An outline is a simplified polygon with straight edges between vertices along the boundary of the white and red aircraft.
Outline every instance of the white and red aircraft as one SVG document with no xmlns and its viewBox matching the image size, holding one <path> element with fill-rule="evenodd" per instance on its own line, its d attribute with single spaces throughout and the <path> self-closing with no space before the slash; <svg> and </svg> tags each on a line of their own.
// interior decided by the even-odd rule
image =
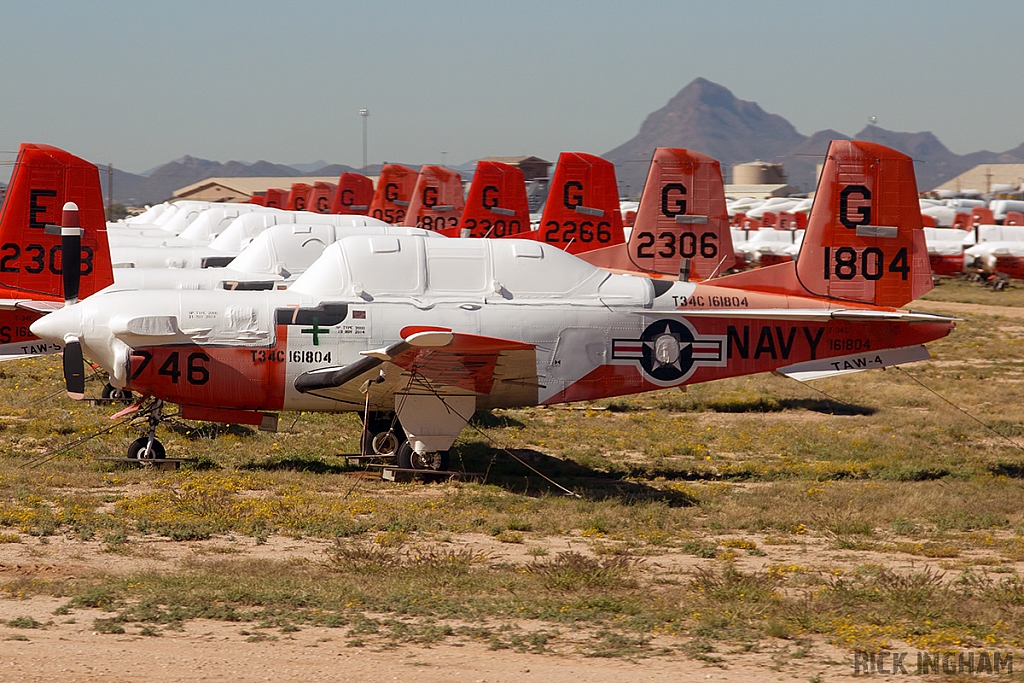
<svg viewBox="0 0 1024 683">
<path fill-rule="evenodd" d="M 932 288 L 911 158 L 888 148 L 863 141 L 835 141 L 829 149 L 799 260 L 699 283 L 660 280 L 610 273 L 549 245 L 523 240 L 433 240 L 412 236 L 349 236 L 335 243 L 289 290 L 258 292 L 110 292 L 75 301 L 32 324 L 32 331 L 48 343 L 65 345 L 65 374 L 73 394 L 83 352 L 109 372 L 113 383 L 155 399 L 149 435 L 132 444 L 132 455 L 161 456 L 164 450 L 154 436 L 164 400 L 180 404 L 185 418 L 252 424 L 274 424 L 279 410 L 371 411 L 366 428 L 378 443 L 396 442 L 400 465 L 440 469 L 447 467 L 447 451 L 476 409 L 546 404 L 610 397 L 772 370 L 804 379 L 885 366 L 928 358 L 924 343 L 949 335 L 954 323 L 950 317 L 897 309 Z"/>
</svg>

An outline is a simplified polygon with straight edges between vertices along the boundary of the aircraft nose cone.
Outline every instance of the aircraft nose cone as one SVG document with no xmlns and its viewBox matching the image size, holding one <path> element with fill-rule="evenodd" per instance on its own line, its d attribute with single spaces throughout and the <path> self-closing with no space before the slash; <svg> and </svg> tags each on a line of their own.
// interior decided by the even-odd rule
<svg viewBox="0 0 1024 683">
<path fill-rule="evenodd" d="M 45 315 L 30 325 L 31 332 L 42 340 L 55 344 L 63 345 L 68 337 L 80 338 L 82 334 L 80 319 L 80 313 L 77 306 L 68 306 Z"/>
</svg>

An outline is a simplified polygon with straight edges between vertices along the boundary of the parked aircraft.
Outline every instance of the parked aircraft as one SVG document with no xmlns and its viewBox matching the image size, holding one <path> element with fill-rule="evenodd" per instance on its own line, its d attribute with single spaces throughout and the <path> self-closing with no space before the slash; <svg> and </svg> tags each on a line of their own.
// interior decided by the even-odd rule
<svg viewBox="0 0 1024 683">
<path fill-rule="evenodd" d="M 298 211 L 304 211 L 307 209 L 308 199 L 312 190 L 312 186 L 306 183 L 296 182 L 290 188 L 287 202 L 285 206 L 285 210 Z"/>
<path fill-rule="evenodd" d="M 250 199 L 250 203 L 269 208 L 274 208 L 282 209 L 286 208 L 289 191 L 277 188 L 268 188 L 263 195 L 255 195 Z"/>
<path fill-rule="evenodd" d="M 69 304 L 32 324 L 32 331 L 50 344 L 66 344 L 65 374 L 71 394 L 82 363 L 78 348 L 109 372 L 114 384 L 154 398 L 149 435 L 132 444 L 132 456 L 159 457 L 164 452 L 154 434 L 166 400 L 180 404 L 185 418 L 272 426 L 278 410 L 370 411 L 366 429 L 376 443 L 396 443 L 400 465 L 446 469 L 447 451 L 476 409 L 596 399 L 773 370 L 803 379 L 887 366 L 928 357 L 924 343 L 947 336 L 954 326 L 951 317 L 895 309 L 927 292 L 932 285 L 910 157 L 873 143 L 847 139 L 830 145 L 799 260 L 700 283 L 663 281 L 610 273 L 549 245 L 525 240 L 438 240 L 398 236 L 349 236 L 335 243 L 288 290 L 259 292 L 153 292 L 143 299 L 128 292 L 103 293 Z"/>
<path fill-rule="evenodd" d="M 704 280 L 725 272 L 733 265 L 735 258 L 725 205 L 724 187 L 719 162 L 705 155 L 683 149 L 657 148 L 654 152 L 644 189 L 628 243 L 623 242 L 621 222 L 612 221 L 609 243 L 577 254 L 587 262 L 618 272 L 643 273 L 649 276 Z M 560 188 L 556 174 L 553 187 Z M 563 200 L 571 196 L 563 191 Z M 563 208 L 569 203 L 562 201 Z"/>
<path fill-rule="evenodd" d="M 422 167 L 413 190 L 409 208 L 401 225 L 439 231 L 449 228 L 457 228 L 465 203 L 461 175 L 454 171 L 440 166 L 426 165 Z"/>
<path fill-rule="evenodd" d="M 189 214 L 190 220 L 177 236 L 164 229 L 127 230 L 121 229 L 114 225 L 107 228 L 109 245 L 114 248 L 157 248 L 200 247 L 208 245 L 237 218 L 244 215 L 272 212 L 277 210 L 246 203 L 220 203 Z M 176 227 L 181 223 L 175 221 L 167 225 Z"/>
<path fill-rule="evenodd" d="M 345 214 L 368 215 L 374 192 L 372 181 L 364 175 L 346 172 L 341 175 L 330 206 L 330 214 Z"/>
<path fill-rule="evenodd" d="M 233 219 L 209 241 L 191 246 L 111 246 L 111 258 L 116 268 L 195 268 L 224 266 L 240 253 L 244 246 L 262 232 L 272 226 L 284 224 L 317 224 L 353 227 L 368 226 L 386 226 L 385 222 L 355 214 L 321 214 L 309 212 L 292 212 L 267 209 L 263 211 L 247 213 Z"/>
<path fill-rule="evenodd" d="M 481 161 L 477 164 L 459 223 L 455 228 L 446 228 L 440 232 L 449 237 L 474 237 L 501 238 L 520 235 L 531 230 L 528 200 L 523 172 L 514 166 L 499 162 Z"/>
<path fill-rule="evenodd" d="M 593 155 L 573 152 L 562 152 L 558 159 L 540 221 L 539 229 L 530 234 L 518 235 L 522 238 L 528 237 L 555 246 L 573 255 L 625 243 L 614 166 L 611 162 Z"/>
<path fill-rule="evenodd" d="M 322 214 L 326 214 L 330 213 L 330 207 L 332 199 L 336 191 L 337 185 L 333 183 L 318 181 L 313 184 L 308 198 L 305 210 L 316 213 Z"/>
<path fill-rule="evenodd" d="M 381 171 L 370 208 L 370 217 L 392 224 L 401 224 L 404 220 L 410 205 L 418 174 L 411 168 L 397 164 L 384 164 Z"/>
<path fill-rule="evenodd" d="M 3 205 L 0 209 L 0 359 L 4 360 L 58 352 L 61 346 L 45 342 L 30 333 L 29 326 L 38 316 L 63 302 L 61 279 L 66 270 L 60 231 L 54 229 L 62 222 L 62 208 L 66 202 L 79 202 L 77 215 L 92 229 L 80 238 L 80 276 L 78 290 L 85 297 L 113 283 L 100 183 L 96 166 L 54 147 L 24 143 L 20 148 Z"/>
</svg>

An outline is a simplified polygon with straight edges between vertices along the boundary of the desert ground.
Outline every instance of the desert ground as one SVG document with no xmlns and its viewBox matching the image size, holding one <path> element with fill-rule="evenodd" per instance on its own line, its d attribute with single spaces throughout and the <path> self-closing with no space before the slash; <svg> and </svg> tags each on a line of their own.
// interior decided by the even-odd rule
<svg viewBox="0 0 1024 683">
<path fill-rule="evenodd" d="M 363 681 L 696 680 L 837 681 L 864 677 L 855 666 L 905 656 L 897 679 L 970 676 L 952 672 L 961 657 L 977 668 L 997 654 L 1024 669 L 1024 389 L 1024 287 L 997 292 L 949 279 L 912 308 L 952 313 L 963 318 L 953 335 L 930 346 L 931 361 L 802 384 L 769 374 L 590 403 L 479 414 L 452 450 L 452 469 L 481 475 L 457 481 L 394 483 L 348 464 L 342 454 L 358 452 L 360 422 L 352 415 L 283 414 L 276 435 L 241 427 L 179 421 L 160 431 L 169 456 L 193 459 L 178 472 L 97 459 L 121 455 L 140 429 L 126 425 L 86 441 L 121 407 L 72 402 L 63 395 L 59 357 L 11 361 L 0 368 L 0 681 L 357 680 Z M 942 661 L 948 670 L 918 675 L 918 653 Z M 97 396 L 103 379 L 96 377 L 88 391 Z"/>
</svg>

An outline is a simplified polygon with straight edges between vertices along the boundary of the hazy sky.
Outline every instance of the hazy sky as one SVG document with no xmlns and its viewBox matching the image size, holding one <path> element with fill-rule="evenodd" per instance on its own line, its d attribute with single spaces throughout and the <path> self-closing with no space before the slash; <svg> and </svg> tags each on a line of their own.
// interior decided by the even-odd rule
<svg viewBox="0 0 1024 683">
<path fill-rule="evenodd" d="M 841 2 L 819 0 L 671 2 L 632 0 L 620 2 L 490 1 L 239 2 L 217 0 L 48 2 L 0 0 L 0 150 L 11 152 L 23 141 L 52 143 L 93 161 L 139 172 L 186 154 L 212 159 L 299 163 L 320 159 L 360 166 L 362 153 L 360 108 L 369 108 L 369 161 L 398 160 L 419 163 L 461 163 L 484 155 L 535 154 L 553 160 L 561 149 L 602 153 L 634 136 L 645 116 L 701 75 L 791 121 L 803 135 L 830 127 L 852 136 L 874 115 L 882 127 L 900 131 L 932 130 L 953 152 L 1009 149 L 1024 142 L 1024 90 L 1020 73 L 1024 1 L 956 2 L 902 0 Z"/>
</svg>

